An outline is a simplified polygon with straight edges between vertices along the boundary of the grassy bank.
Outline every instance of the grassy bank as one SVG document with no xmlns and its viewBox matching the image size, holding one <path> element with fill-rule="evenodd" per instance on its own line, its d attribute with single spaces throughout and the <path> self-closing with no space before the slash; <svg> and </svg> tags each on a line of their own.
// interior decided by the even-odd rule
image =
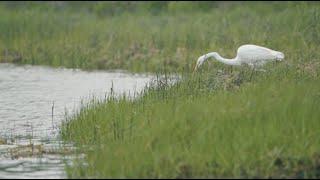
<svg viewBox="0 0 320 180">
<path fill-rule="evenodd" d="M 140 65 L 157 62 L 150 67 L 168 67 L 183 72 L 181 81 L 170 88 L 164 80 L 159 80 L 155 85 L 147 88 L 140 98 L 133 100 L 124 97 L 119 99 L 110 98 L 106 101 L 97 101 L 87 105 L 77 114 L 66 121 L 62 127 L 61 134 L 63 139 L 74 142 L 86 153 L 85 166 L 80 162 L 66 169 L 70 177 L 123 177 L 184 178 L 196 177 L 207 178 L 219 177 L 248 178 L 319 178 L 320 155 L 319 120 L 320 91 L 319 78 L 320 67 L 319 58 L 319 6 L 309 6 L 305 4 L 288 4 L 280 7 L 266 6 L 237 6 L 230 9 L 221 9 L 202 14 L 162 15 L 155 17 L 135 17 L 135 22 L 132 26 L 130 36 L 137 38 L 141 48 L 147 48 L 146 52 L 151 52 L 152 46 L 159 50 L 146 61 L 139 61 Z M 255 73 L 252 79 L 249 69 L 242 68 L 230 68 L 218 63 L 207 63 L 201 72 L 191 75 L 189 71 L 196 57 L 202 53 L 214 50 L 228 57 L 232 57 L 236 48 L 241 44 L 247 42 L 264 45 L 284 52 L 286 56 L 285 62 L 268 64 L 266 73 Z M 141 29 L 136 25 L 141 20 L 147 28 Z M 122 23 L 124 27 L 131 23 Z M 148 41 L 152 36 L 154 41 Z M 136 31 L 135 27 L 141 31 Z"/>
<path fill-rule="evenodd" d="M 279 65 L 267 74 L 259 74 L 250 80 L 250 73 L 239 74 L 235 73 L 204 72 L 195 76 L 184 76 L 184 80 L 170 88 L 164 85 L 165 81 L 157 82 L 157 88 L 150 87 L 142 97 L 132 101 L 125 98 L 115 99 L 111 98 L 105 102 L 93 102 L 64 124 L 62 130 L 63 139 L 73 141 L 87 153 L 85 160 L 87 165 L 83 166 L 79 163 L 67 170 L 70 177 L 105 177 L 128 178 L 146 177 L 161 178 L 193 178 L 198 177 L 205 178 L 222 177 L 251 178 L 255 177 L 264 178 L 277 177 L 296 178 L 319 177 L 319 167 L 320 139 L 318 135 L 320 124 L 320 114 L 318 110 L 320 103 L 320 90 L 319 81 L 306 73 L 299 74 L 283 65 Z"/>
<path fill-rule="evenodd" d="M 319 77 L 320 67 L 319 59 L 320 29 L 320 7 L 318 3 L 290 3 L 245 3 L 241 5 L 223 6 L 205 11 L 180 11 L 172 5 L 169 11 L 156 14 L 124 13 L 114 16 L 105 16 L 88 12 L 81 12 L 32 9 L 21 10 L 17 11 L 4 9 L 0 10 L 0 42 L 1 62 L 9 62 L 72 67 L 87 69 L 112 69 L 119 68 L 133 71 L 170 72 L 180 72 L 183 79 L 172 87 L 166 84 L 166 80 L 159 79 L 154 86 L 148 87 L 140 97 L 134 100 L 124 97 L 118 99 L 110 97 L 107 101 L 94 101 L 86 106 L 78 113 L 67 119 L 61 128 L 61 135 L 64 140 L 74 142 L 87 155 L 84 160 L 66 168 L 69 177 L 100 177 L 129 177 L 133 178 L 146 177 L 160 178 L 217 177 L 294 177 L 298 178 L 319 177 L 320 157 L 319 119 L 320 91 Z M 237 47 L 246 43 L 257 44 L 284 52 L 285 62 L 268 64 L 266 73 L 258 72 L 251 79 L 251 71 L 245 68 L 232 68 L 216 62 L 206 63 L 201 72 L 194 74 L 190 73 L 198 56 L 210 51 L 216 51 L 226 57 L 234 57 Z"/>
</svg>

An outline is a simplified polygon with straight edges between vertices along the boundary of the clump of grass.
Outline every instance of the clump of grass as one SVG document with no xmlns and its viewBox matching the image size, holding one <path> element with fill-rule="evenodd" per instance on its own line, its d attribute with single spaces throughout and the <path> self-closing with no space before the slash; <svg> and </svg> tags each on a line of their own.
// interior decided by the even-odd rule
<svg viewBox="0 0 320 180">
<path fill-rule="evenodd" d="M 71 154 L 75 154 L 76 150 L 75 150 L 70 147 L 65 147 L 49 148 L 44 147 L 44 145 L 42 144 L 35 144 L 31 143 L 27 145 L 19 145 L 16 147 L 8 148 L 8 157 L 10 157 L 12 159 L 17 159 L 25 157 L 41 157 L 45 155 L 57 155 L 66 156 Z"/>
<path fill-rule="evenodd" d="M 7 140 L 2 138 L 0 138 L 0 145 L 4 145 L 7 144 Z"/>
</svg>

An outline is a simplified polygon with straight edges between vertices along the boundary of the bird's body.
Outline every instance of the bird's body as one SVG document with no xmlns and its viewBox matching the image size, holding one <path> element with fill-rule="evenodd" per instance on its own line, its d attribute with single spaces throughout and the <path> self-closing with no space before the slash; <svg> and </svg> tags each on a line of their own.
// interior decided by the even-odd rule
<svg viewBox="0 0 320 180">
<path fill-rule="evenodd" d="M 227 59 L 222 57 L 216 52 L 212 52 L 199 57 L 197 63 L 195 67 L 195 70 L 201 66 L 208 58 L 213 57 L 217 60 L 225 64 L 237 66 L 240 66 L 245 64 L 248 65 L 254 69 L 263 66 L 266 62 L 278 60 L 280 61 L 284 59 L 284 54 L 281 52 L 273 50 L 263 47 L 255 45 L 249 44 L 245 45 L 243 45 L 238 48 L 236 57 L 232 59 Z"/>
</svg>

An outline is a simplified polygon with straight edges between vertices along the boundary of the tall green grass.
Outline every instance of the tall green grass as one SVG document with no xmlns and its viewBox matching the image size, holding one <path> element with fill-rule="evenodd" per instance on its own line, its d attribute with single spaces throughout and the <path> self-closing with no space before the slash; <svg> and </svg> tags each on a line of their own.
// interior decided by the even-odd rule
<svg viewBox="0 0 320 180">
<path fill-rule="evenodd" d="M 320 116 L 318 109 L 320 102 L 320 93 L 319 79 L 311 76 L 306 73 L 298 73 L 280 63 L 266 74 L 258 73 L 250 80 L 250 73 L 206 71 L 195 75 L 184 75 L 181 81 L 172 86 L 166 85 L 166 79 L 159 79 L 155 85 L 148 87 L 141 97 L 134 100 L 125 97 L 117 98 L 111 97 L 105 101 L 97 101 L 89 104 L 73 117 L 64 123 L 61 130 L 62 139 L 75 142 L 86 155 L 84 160 L 87 164 L 83 166 L 79 163 L 67 169 L 70 177 L 77 177 L 150 178 L 193 178 L 198 177 L 205 178 L 222 177 L 251 178 L 255 177 L 264 178 L 314 178 L 319 177 L 319 166 L 320 140 L 319 136 Z"/>
<path fill-rule="evenodd" d="M 123 13 L 116 16 L 98 16 L 93 13 L 82 11 L 58 11 L 50 8 L 8 9 L 2 7 L 0 13 L 0 62 L 9 62 L 72 67 L 87 69 L 110 69 L 119 68 L 134 71 L 149 71 L 153 72 L 165 70 L 179 72 L 191 70 L 198 56 L 210 51 L 216 51 L 227 57 L 235 57 L 236 50 L 240 45 L 248 43 L 263 45 L 284 52 L 287 56 L 289 61 L 304 61 L 319 57 L 318 46 L 320 40 L 319 25 L 319 3 L 287 2 L 289 3 L 244 3 L 240 5 L 228 6 L 223 6 L 203 12 L 199 11 L 172 11 L 161 13 L 157 15 L 136 13 L 138 14 Z"/>
<path fill-rule="evenodd" d="M 245 178 L 319 178 L 320 155 L 319 120 L 320 91 L 319 78 L 320 67 L 319 58 L 319 4 L 291 3 L 271 5 L 249 3 L 241 6 L 233 6 L 226 9 L 218 9 L 205 13 L 191 13 L 142 17 L 138 16 L 126 17 L 114 17 L 114 23 L 121 22 L 123 27 L 130 27 L 130 33 L 125 33 L 118 37 L 125 37 L 128 47 L 134 43 L 138 44 L 137 51 L 145 48 L 145 52 L 152 52 L 152 47 L 159 51 L 151 55 L 148 60 L 140 59 L 138 64 L 149 66 L 155 71 L 160 69 L 167 72 L 171 70 L 182 72 L 180 81 L 173 85 L 168 85 L 167 79 L 158 79 L 155 84 L 150 86 L 137 98 L 133 100 L 127 97 L 115 98 L 111 97 L 105 101 L 95 101 L 83 108 L 76 114 L 66 120 L 61 129 L 61 137 L 67 141 L 73 141 L 86 155 L 84 160 L 67 167 L 68 177 L 75 177 L 156 178 L 205 178 L 222 177 Z M 200 72 L 191 75 L 190 71 L 197 57 L 207 51 L 216 51 L 227 57 L 234 57 L 236 48 L 243 43 L 259 44 L 284 52 L 286 57 L 284 62 L 268 64 L 265 68 L 268 72 L 252 72 L 245 67 L 231 68 L 215 62 L 206 63 Z M 113 41 L 115 48 L 122 49 L 117 42 Z M 138 23 L 142 23 L 144 28 L 139 27 Z M 130 62 L 129 57 L 125 62 Z"/>
</svg>

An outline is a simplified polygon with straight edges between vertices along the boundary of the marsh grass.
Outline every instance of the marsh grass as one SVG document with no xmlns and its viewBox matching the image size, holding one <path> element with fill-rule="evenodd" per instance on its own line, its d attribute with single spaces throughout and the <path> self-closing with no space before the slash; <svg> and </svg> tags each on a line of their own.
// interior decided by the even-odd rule
<svg viewBox="0 0 320 180">
<path fill-rule="evenodd" d="M 181 79 L 174 84 L 169 85 L 166 78 L 158 78 L 153 85 L 148 86 L 140 96 L 133 100 L 125 97 L 108 99 L 90 104 L 68 120 L 62 125 L 61 134 L 63 139 L 75 142 L 77 146 L 87 150 L 85 160 L 87 166 L 76 165 L 67 169 L 69 177 L 161 178 L 214 178 L 218 177 L 247 178 L 319 178 L 319 159 L 320 139 L 318 135 L 320 124 L 320 114 L 318 110 L 320 104 L 319 67 L 319 23 L 316 22 L 319 17 L 319 5 L 311 6 L 303 3 L 289 4 L 277 7 L 253 5 L 237 6 L 227 10 L 218 10 L 205 14 L 161 15 L 154 21 L 147 21 L 145 26 L 153 27 L 140 38 L 147 38 L 153 30 L 157 32 L 154 40 L 156 46 L 165 56 L 151 55 L 157 59 L 162 72 L 171 72 L 165 67 L 176 67 L 176 71 L 181 70 Z M 190 73 L 194 61 L 198 55 L 214 50 L 228 57 L 233 56 L 236 48 L 246 42 L 261 44 L 283 51 L 286 57 L 284 62 L 268 64 L 265 68 L 268 72 L 255 72 L 251 77 L 251 71 L 245 67 L 233 68 L 214 62 L 207 62 L 199 72 L 194 74 Z M 153 26 L 156 21 L 164 23 L 162 28 Z M 162 57 L 170 57 L 170 61 L 165 61 Z M 131 35 L 135 33 L 133 27 Z"/>
<path fill-rule="evenodd" d="M 124 178 L 207 178 L 222 177 L 245 178 L 280 178 L 319 178 L 320 157 L 319 118 L 320 93 L 319 78 L 320 7 L 318 3 L 294 2 L 268 4 L 262 3 L 244 3 L 240 5 L 217 8 L 203 12 L 183 12 L 161 13 L 154 15 L 124 13 L 117 16 L 98 16 L 88 13 L 77 13 L 34 10 L 10 11 L 4 9 L 0 11 L 0 40 L 1 62 L 10 62 L 72 67 L 91 69 L 107 69 L 120 68 L 135 71 L 147 71 L 163 73 L 179 72 L 181 76 L 180 80 L 172 85 L 167 78 L 159 78 L 134 100 L 125 96 L 117 97 L 110 96 L 105 100 L 94 100 L 86 105 L 76 114 L 67 118 L 61 127 L 61 136 L 64 140 L 73 142 L 86 154 L 85 158 L 66 168 L 69 177 Z M 257 72 L 251 77 L 251 71 L 245 68 L 231 68 L 213 61 L 206 63 L 199 73 L 191 74 L 197 57 L 209 51 L 216 51 L 226 57 L 234 57 L 237 47 L 247 43 L 257 44 L 285 52 L 285 62 L 268 64 L 265 73 Z"/>
<path fill-rule="evenodd" d="M 0 62 L 7 62 L 49 65 L 88 69 L 127 69 L 133 71 L 146 71 L 153 72 L 167 70 L 165 71 L 178 72 L 191 71 L 197 58 L 206 52 L 215 51 L 226 57 L 231 57 L 235 56 L 237 48 L 242 44 L 250 43 L 257 44 L 283 51 L 290 61 L 296 62 L 309 60 L 319 57 L 318 46 L 320 41 L 319 24 L 319 3 L 291 2 L 285 3 L 245 3 L 238 5 L 215 8 L 204 12 L 198 11 L 164 12 L 156 15 L 141 13 L 132 14 L 128 13 L 123 13 L 116 16 L 105 16 L 101 17 L 89 12 L 59 11 L 52 9 L 30 8 L 15 10 L 9 10 L 1 7 L 0 16 Z"/>
<path fill-rule="evenodd" d="M 320 113 L 316 110 L 320 103 L 320 93 L 319 80 L 305 74 L 298 74 L 284 64 L 280 64 L 266 73 L 259 72 L 252 80 L 249 72 L 245 73 L 222 71 L 203 71 L 195 75 L 184 75 L 180 81 L 170 86 L 165 83 L 166 79 L 158 79 L 155 84 L 147 87 L 145 93 L 135 100 L 129 100 L 125 97 L 119 98 L 110 98 L 105 101 L 94 102 L 83 109 L 70 120 L 65 122 L 62 126 L 62 138 L 76 143 L 76 145 L 88 150 L 86 160 L 88 165 L 84 167 L 71 168 L 68 172 L 71 177 L 106 177 L 129 178 L 146 177 L 159 178 L 190 178 L 199 177 L 203 178 L 224 177 L 260 178 L 281 177 L 315 178 L 319 176 L 319 152 L 320 140 L 318 132 Z"/>
</svg>

